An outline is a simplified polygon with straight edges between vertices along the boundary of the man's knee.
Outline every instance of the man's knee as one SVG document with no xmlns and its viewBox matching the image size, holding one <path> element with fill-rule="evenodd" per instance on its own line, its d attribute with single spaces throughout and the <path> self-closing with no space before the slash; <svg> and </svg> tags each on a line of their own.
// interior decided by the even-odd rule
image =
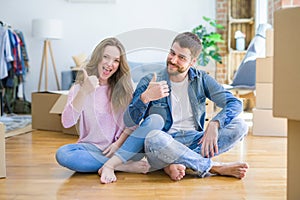
<svg viewBox="0 0 300 200">
<path fill-rule="evenodd" d="M 237 135 L 238 138 L 242 138 L 246 136 L 248 134 L 248 130 L 249 128 L 247 124 L 244 119 L 240 118 L 235 118 L 233 121 L 234 125 L 235 123 L 235 128 Z"/>
<path fill-rule="evenodd" d="M 150 146 L 155 145 L 161 141 L 161 137 L 163 137 L 163 132 L 159 130 L 153 130 L 149 132 L 145 139 L 145 146 L 148 146 L 146 145 Z"/>
<path fill-rule="evenodd" d="M 147 117 L 150 119 L 151 123 L 153 126 L 153 128 L 158 129 L 160 130 L 164 127 L 165 123 L 164 119 L 162 118 L 163 117 L 157 114 L 152 114 Z"/>
<path fill-rule="evenodd" d="M 240 118 L 238 118 L 238 121 L 240 129 L 240 134 L 244 136 L 246 136 L 248 133 L 249 129 L 248 125 L 245 121 L 244 119 Z"/>
</svg>

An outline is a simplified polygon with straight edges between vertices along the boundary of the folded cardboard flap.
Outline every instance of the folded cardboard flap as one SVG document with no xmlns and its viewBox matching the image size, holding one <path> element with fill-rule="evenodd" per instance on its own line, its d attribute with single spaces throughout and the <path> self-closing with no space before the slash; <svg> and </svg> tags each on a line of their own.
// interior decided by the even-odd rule
<svg viewBox="0 0 300 200">
<path fill-rule="evenodd" d="M 60 114 L 62 113 L 67 102 L 67 100 L 68 96 L 65 94 L 61 94 L 53 106 L 50 111 L 51 114 Z"/>
</svg>

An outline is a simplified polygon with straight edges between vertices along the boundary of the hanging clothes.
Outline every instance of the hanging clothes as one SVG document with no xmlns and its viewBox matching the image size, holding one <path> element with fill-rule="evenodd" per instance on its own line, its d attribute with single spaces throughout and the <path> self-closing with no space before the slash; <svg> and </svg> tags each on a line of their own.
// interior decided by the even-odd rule
<svg viewBox="0 0 300 200">
<path fill-rule="evenodd" d="M 8 69 L 10 66 L 8 63 L 13 61 L 14 59 L 12 53 L 9 36 L 8 29 L 2 26 L 0 26 L 0 79 L 2 79 L 8 76 Z"/>
<path fill-rule="evenodd" d="M 28 63 L 29 59 L 28 54 L 26 49 L 26 45 L 23 33 L 19 30 L 15 30 L 15 32 L 19 38 L 20 40 L 20 52 L 19 54 L 21 62 L 20 63 L 21 65 L 16 72 L 16 74 L 22 74 L 23 76 L 24 77 L 28 71 L 29 69 L 29 65 Z"/>
<path fill-rule="evenodd" d="M 25 74 L 29 71 L 29 59 L 28 54 L 26 49 L 26 45 L 23 33 L 19 30 L 15 30 L 5 23 L 0 20 L 0 75 L 1 89 L 0 87 L 2 93 L 1 97 L 4 103 L 1 104 L 2 108 L 1 111 L 5 110 L 8 114 L 13 112 L 12 105 L 18 98 L 17 93 L 18 95 L 18 87 L 22 82 L 24 87 Z"/>
</svg>

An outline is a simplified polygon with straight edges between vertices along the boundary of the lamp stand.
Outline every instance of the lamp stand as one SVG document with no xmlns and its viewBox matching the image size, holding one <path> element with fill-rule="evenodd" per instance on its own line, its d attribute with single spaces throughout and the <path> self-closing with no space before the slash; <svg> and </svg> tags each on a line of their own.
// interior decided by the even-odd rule
<svg viewBox="0 0 300 200">
<path fill-rule="evenodd" d="M 48 89 L 48 50 L 49 48 L 50 55 L 52 62 L 53 67 L 56 80 L 58 90 L 60 90 L 59 80 L 58 77 L 56 69 L 56 65 L 55 64 L 50 40 L 46 39 L 45 41 L 44 39 L 43 53 L 42 57 L 42 61 L 40 70 L 39 83 L 38 87 L 38 91 L 40 91 L 42 79 L 43 70 L 45 65 L 45 91 L 49 90 Z"/>
</svg>

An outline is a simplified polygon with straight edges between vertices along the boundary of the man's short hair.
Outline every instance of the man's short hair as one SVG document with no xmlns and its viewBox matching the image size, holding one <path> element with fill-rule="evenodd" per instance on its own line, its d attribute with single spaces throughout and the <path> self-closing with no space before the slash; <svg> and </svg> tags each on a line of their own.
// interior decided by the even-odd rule
<svg viewBox="0 0 300 200">
<path fill-rule="evenodd" d="M 188 48 L 191 52 L 192 59 L 193 58 L 198 58 L 202 50 L 202 46 L 201 41 L 197 35 L 193 33 L 189 32 L 185 32 L 183 33 L 179 33 L 181 34 L 177 35 L 173 41 L 172 46 L 176 41 L 180 46 L 180 47 L 184 48 Z"/>
</svg>

